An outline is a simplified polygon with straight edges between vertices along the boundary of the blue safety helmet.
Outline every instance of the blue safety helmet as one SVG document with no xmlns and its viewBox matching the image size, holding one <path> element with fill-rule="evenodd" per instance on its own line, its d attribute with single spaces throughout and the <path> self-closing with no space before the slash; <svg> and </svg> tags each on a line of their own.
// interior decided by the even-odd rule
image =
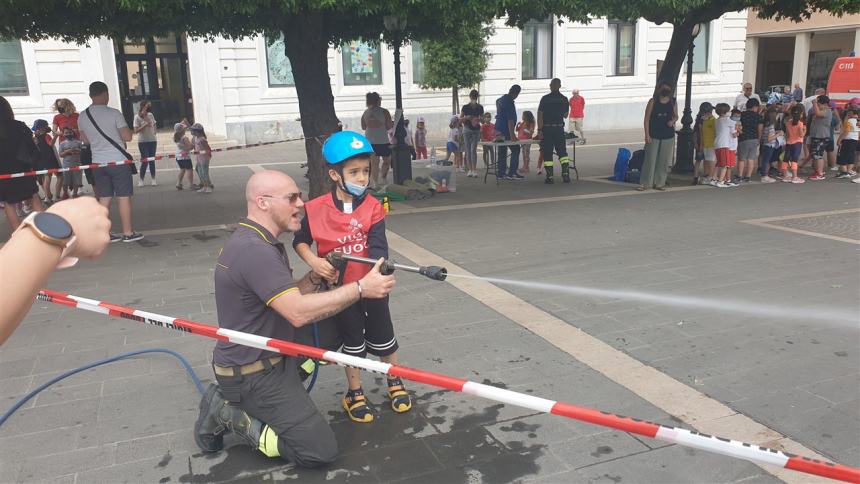
<svg viewBox="0 0 860 484">
<path fill-rule="evenodd" d="M 374 152 L 370 141 L 362 134 L 352 131 L 341 131 L 333 134 L 329 137 L 323 146 L 322 153 L 328 164 L 337 165 L 347 160 L 360 155 L 370 155 Z"/>
</svg>

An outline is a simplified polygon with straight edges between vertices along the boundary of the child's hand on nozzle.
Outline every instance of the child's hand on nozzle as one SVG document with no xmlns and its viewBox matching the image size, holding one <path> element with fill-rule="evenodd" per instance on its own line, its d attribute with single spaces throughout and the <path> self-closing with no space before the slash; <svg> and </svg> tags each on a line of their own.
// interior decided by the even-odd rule
<svg viewBox="0 0 860 484">
<path fill-rule="evenodd" d="M 338 271 L 330 264 L 326 258 L 319 257 L 311 264 L 314 272 L 331 284 L 336 283 L 339 275 Z"/>
<path fill-rule="evenodd" d="M 395 279 L 393 275 L 382 275 L 381 270 L 382 265 L 385 261 L 385 258 L 380 258 L 368 274 L 360 280 L 360 284 L 363 298 L 378 299 L 386 297 L 394 287 L 395 283 Z"/>
</svg>

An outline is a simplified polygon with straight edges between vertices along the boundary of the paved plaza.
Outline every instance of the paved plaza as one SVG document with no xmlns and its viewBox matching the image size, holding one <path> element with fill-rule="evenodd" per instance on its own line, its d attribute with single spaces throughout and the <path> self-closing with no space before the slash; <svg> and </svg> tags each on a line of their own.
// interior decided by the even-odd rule
<svg viewBox="0 0 860 484">
<path fill-rule="evenodd" d="M 576 294 L 485 283 L 468 284 L 454 277 L 443 283 L 402 272 L 390 302 L 403 364 L 551 399 L 860 466 L 860 329 L 857 322 L 807 320 Z M 380 418 L 367 425 L 349 422 L 339 404 L 346 384 L 342 368 L 324 367 L 311 395 L 337 434 L 341 455 L 333 465 L 319 470 L 297 469 L 237 444 L 218 454 L 202 455 L 191 436 L 200 396 L 181 365 L 168 355 L 146 355 L 85 371 L 43 391 L 0 427 L 0 482 L 131 483 L 265 482 L 560 483 L 814 482 L 814 477 L 733 459 L 407 381 L 416 404 L 410 414 L 395 415 L 386 404 L 382 378 L 365 373 L 363 386 Z M 450 272 L 526 281 L 760 304 L 791 311 L 821 308 L 849 315 L 860 315 L 860 185 L 832 179 L 802 185 L 753 183 L 732 189 L 693 187 L 677 178 L 666 192 L 635 192 L 632 186 L 607 182 L 619 146 L 640 147 L 638 132 L 598 133 L 576 151 L 581 180 L 547 186 L 534 174 L 522 182 L 458 178 L 456 191 L 426 200 L 395 203 L 387 221 L 393 259 L 418 265 L 443 259 Z M 233 225 L 244 213 L 243 186 L 254 171 L 266 168 L 287 172 L 307 188 L 300 164 L 305 159 L 302 142 L 214 154 L 211 176 L 216 189 L 212 196 L 174 190 L 173 161 L 161 165 L 158 187 L 135 188 L 134 228 L 148 236 L 138 243 L 111 245 L 103 257 L 54 274 L 46 288 L 215 325 L 213 264 Z M 40 302 L 0 351 L 0 412 L 40 384 L 65 371 L 113 355 L 148 348 L 167 348 L 184 354 L 204 381 L 211 381 L 212 340 Z M 290 252 L 297 275 L 307 268 Z"/>
</svg>

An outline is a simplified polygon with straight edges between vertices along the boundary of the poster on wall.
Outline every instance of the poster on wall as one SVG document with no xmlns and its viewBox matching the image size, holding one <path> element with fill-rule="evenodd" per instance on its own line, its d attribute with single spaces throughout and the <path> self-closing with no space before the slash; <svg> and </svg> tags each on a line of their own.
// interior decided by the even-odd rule
<svg viewBox="0 0 860 484">
<path fill-rule="evenodd" d="M 342 52 L 343 80 L 344 85 L 379 85 L 381 81 L 380 47 L 378 42 L 370 42 L 357 40 L 342 45 Z"/>
<path fill-rule="evenodd" d="M 351 72 L 354 74 L 369 74 L 373 73 L 374 58 L 375 50 L 372 46 L 364 42 L 352 42 L 350 48 L 352 67 Z"/>
</svg>

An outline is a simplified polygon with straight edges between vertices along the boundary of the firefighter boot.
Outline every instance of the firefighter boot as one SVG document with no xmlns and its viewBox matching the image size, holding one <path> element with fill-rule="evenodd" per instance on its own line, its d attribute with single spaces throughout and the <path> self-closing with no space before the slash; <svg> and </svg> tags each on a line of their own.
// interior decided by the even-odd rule
<svg viewBox="0 0 860 484">
<path fill-rule="evenodd" d="M 223 434 L 227 429 L 219 423 L 217 416 L 221 407 L 225 405 L 226 401 L 220 391 L 218 385 L 210 383 L 199 405 L 199 415 L 194 427 L 194 434 L 195 440 L 199 448 L 205 452 L 216 452 L 223 449 Z"/>
<path fill-rule="evenodd" d="M 562 178 L 564 183 L 570 183 L 571 181 L 569 173 L 569 160 L 565 158 L 564 157 L 561 161 Z"/>
<path fill-rule="evenodd" d="M 258 419 L 252 417 L 240 408 L 225 401 L 218 409 L 217 416 L 217 420 L 220 425 L 233 432 L 253 448 L 258 449 L 269 455 L 263 448 L 264 444 L 262 437 L 270 429 Z"/>
<path fill-rule="evenodd" d="M 553 176 L 554 167 L 552 163 L 548 163 L 544 163 L 544 170 L 546 174 L 545 183 L 546 184 L 552 184 L 554 183 Z"/>
</svg>

